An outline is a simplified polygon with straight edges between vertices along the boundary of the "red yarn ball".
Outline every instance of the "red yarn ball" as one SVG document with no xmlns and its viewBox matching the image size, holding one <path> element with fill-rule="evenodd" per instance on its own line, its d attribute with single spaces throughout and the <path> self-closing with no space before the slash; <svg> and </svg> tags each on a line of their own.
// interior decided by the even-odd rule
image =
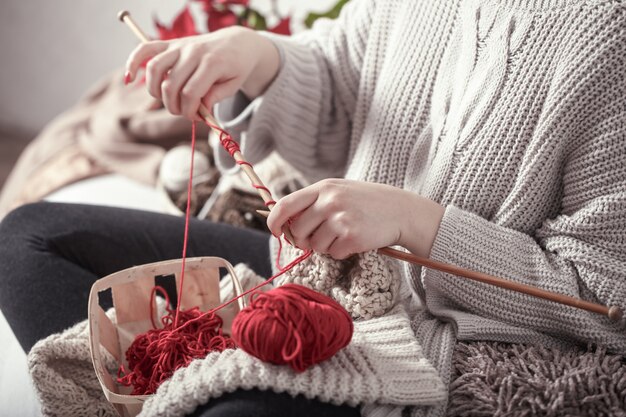
<svg viewBox="0 0 626 417">
<path fill-rule="evenodd" d="M 301 372 L 313 365 L 330 358 L 350 342 L 353 332 L 353 321 L 347 311 L 333 299 L 303 286 L 295 284 L 287 284 L 267 292 L 255 293 L 251 298 L 251 303 L 236 316 L 232 324 L 232 338 L 241 349 L 263 361 L 279 365 L 286 364 L 297 372 Z"/>
</svg>

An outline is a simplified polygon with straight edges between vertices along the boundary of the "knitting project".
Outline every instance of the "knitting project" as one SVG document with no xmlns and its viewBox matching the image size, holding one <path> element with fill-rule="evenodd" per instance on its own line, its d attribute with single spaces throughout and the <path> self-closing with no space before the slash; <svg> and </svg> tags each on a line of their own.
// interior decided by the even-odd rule
<svg viewBox="0 0 626 417">
<path fill-rule="evenodd" d="M 369 319 L 383 315 L 393 306 L 396 300 L 399 286 L 397 278 L 400 274 L 395 269 L 395 264 L 375 251 L 371 251 L 355 255 L 344 261 L 335 260 L 329 256 L 317 253 L 313 253 L 310 257 L 297 265 L 281 277 L 280 285 L 291 282 L 305 286 L 329 296 L 334 299 L 348 311 L 354 319 Z M 290 246 L 283 248 L 283 254 L 282 259 L 292 259 L 303 252 Z"/>
<path fill-rule="evenodd" d="M 188 367 L 179 370 L 157 390 L 156 394 L 145 403 L 140 416 L 182 416 L 191 412 L 198 406 L 233 390 L 256 388 L 305 396 L 336 404 L 365 405 L 363 415 L 377 415 L 382 411 L 393 410 L 400 411 L 407 405 L 441 405 L 446 396 L 446 388 L 436 369 L 426 359 L 411 327 L 410 320 L 403 306 L 398 305 L 381 317 L 357 322 L 351 344 L 330 359 L 299 374 L 287 367 L 264 363 L 239 349 L 209 354 L 206 358 L 193 361 Z M 42 403 L 42 413 L 46 416 L 75 416 L 87 414 L 103 417 L 116 416 L 112 406 L 105 400 L 92 366 L 89 351 L 87 322 L 84 321 L 60 334 L 53 335 L 37 343 L 29 354 L 29 366 L 36 390 Z M 243 287 L 250 288 L 264 280 L 243 264 L 234 267 Z M 222 300 L 233 297 L 231 280 L 227 277 L 219 282 Z M 110 357 L 107 366 L 114 373 L 115 365 Z M 114 321 L 114 310 L 107 312 Z"/>
</svg>

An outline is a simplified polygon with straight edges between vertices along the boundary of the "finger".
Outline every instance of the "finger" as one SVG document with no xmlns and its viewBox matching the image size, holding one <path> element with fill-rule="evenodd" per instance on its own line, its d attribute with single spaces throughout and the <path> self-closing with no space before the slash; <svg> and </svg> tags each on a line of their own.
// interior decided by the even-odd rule
<svg viewBox="0 0 626 417">
<path fill-rule="evenodd" d="M 324 221 L 315 231 L 310 239 L 310 248 L 318 253 L 324 254 L 328 253 L 330 246 L 337 240 L 337 236 L 329 221 Z"/>
<path fill-rule="evenodd" d="M 166 80 L 165 79 L 161 85 L 162 93 L 162 99 L 165 106 L 172 114 L 179 115 L 181 114 L 181 110 L 180 103 L 181 99 L 180 94 L 182 88 L 197 68 L 198 63 L 194 58 L 189 58 L 184 60 L 179 59 L 171 70 Z"/>
<path fill-rule="evenodd" d="M 282 233 L 282 228 L 288 220 L 307 208 L 317 200 L 318 196 L 318 191 L 316 187 L 308 186 L 280 199 L 272 209 L 268 218 L 267 224 L 271 232 L 276 236 L 280 236 Z"/>
<path fill-rule="evenodd" d="M 227 81 L 217 83 L 213 85 L 208 93 L 203 97 L 202 101 L 207 109 L 211 109 L 215 104 L 225 99 L 234 95 L 238 91 L 240 84 L 239 78 L 234 78 Z"/>
<path fill-rule="evenodd" d="M 168 46 L 167 42 L 159 41 L 151 41 L 151 42 L 140 44 L 132 51 L 127 60 L 126 65 L 126 70 L 129 75 L 129 81 L 133 81 L 135 78 L 139 68 L 145 61 L 166 50 Z"/>
<path fill-rule="evenodd" d="M 220 74 L 220 70 L 216 65 L 212 65 L 211 60 L 205 57 L 200 62 L 195 72 L 191 75 L 181 91 L 181 114 L 191 119 L 195 118 L 202 99 L 209 91 L 212 86 L 218 79 Z"/>
<path fill-rule="evenodd" d="M 310 239 L 315 231 L 317 230 L 326 219 L 324 215 L 314 203 L 305 210 L 299 213 L 296 219 L 293 219 L 289 226 L 291 232 L 297 246 L 302 249 L 310 249 Z"/>
<path fill-rule="evenodd" d="M 369 249 L 364 244 L 365 240 L 354 226 L 354 223 L 349 221 L 345 213 L 340 213 L 335 215 L 329 221 L 332 225 L 337 238 L 328 249 L 328 254 L 336 259 L 344 259 L 355 253 L 359 253 Z"/>
<path fill-rule="evenodd" d="M 178 50 L 170 50 L 156 56 L 149 61 L 146 68 L 146 81 L 149 93 L 154 97 L 158 99 L 162 99 L 162 83 L 167 73 L 177 61 L 179 57 L 179 53 Z"/>
<path fill-rule="evenodd" d="M 360 252 L 353 246 L 351 242 L 346 241 L 346 240 L 341 238 L 337 238 L 329 247 L 326 252 L 333 258 L 338 260 L 342 260 L 347 258 L 355 253 Z"/>
</svg>

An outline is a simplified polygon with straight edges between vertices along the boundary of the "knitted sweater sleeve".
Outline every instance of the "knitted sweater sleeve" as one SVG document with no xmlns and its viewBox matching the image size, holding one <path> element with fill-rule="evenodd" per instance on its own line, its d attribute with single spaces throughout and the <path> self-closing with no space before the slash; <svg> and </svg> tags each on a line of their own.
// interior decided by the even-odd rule
<svg viewBox="0 0 626 417">
<path fill-rule="evenodd" d="M 591 129 L 593 136 L 583 137 L 580 144 L 570 152 L 563 173 L 563 193 L 559 215 L 544 221 L 533 236 L 510 229 L 453 206 L 448 206 L 431 253 L 433 259 L 481 271 L 556 292 L 611 306 L 619 306 L 626 312 L 626 124 L 626 104 L 623 100 L 626 89 L 621 88 L 622 99 L 613 102 L 614 112 Z M 442 311 L 453 306 L 473 314 L 550 334 L 571 341 L 599 343 L 621 353 L 626 353 L 626 321 L 614 322 L 603 316 L 552 302 L 443 274 L 435 274 L 423 284 L 433 290 L 426 302 Z M 480 333 L 489 333 L 489 329 L 482 329 Z"/>
<path fill-rule="evenodd" d="M 272 39 L 279 50 L 281 58 L 281 68 L 277 77 L 262 96 L 249 103 L 241 95 L 218 104 L 216 114 L 223 126 L 236 134 L 244 132 L 239 139 L 244 154 L 253 164 L 275 149 L 312 181 L 331 176 L 340 176 L 345 168 L 352 123 L 356 105 L 369 28 L 374 10 L 374 0 L 353 0 L 344 7 L 337 20 L 320 19 L 311 30 L 292 37 L 264 34 Z M 231 159 L 223 150 L 216 148 L 219 167 L 226 170 L 233 165 Z"/>
</svg>

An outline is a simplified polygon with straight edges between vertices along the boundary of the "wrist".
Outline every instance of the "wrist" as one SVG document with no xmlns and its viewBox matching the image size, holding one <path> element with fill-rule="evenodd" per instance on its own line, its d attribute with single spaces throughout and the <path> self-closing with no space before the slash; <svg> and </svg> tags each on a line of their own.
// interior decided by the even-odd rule
<svg viewBox="0 0 626 417">
<path fill-rule="evenodd" d="M 257 62 L 248 78 L 243 84 L 241 89 L 244 94 L 251 100 L 263 94 L 276 77 L 280 69 L 280 55 L 278 49 L 274 43 L 266 37 L 261 35 L 254 31 L 249 30 L 249 36 L 253 37 L 252 43 L 258 56 Z"/>
<path fill-rule="evenodd" d="M 443 218 L 445 211 L 445 207 L 431 200 L 413 193 L 405 191 L 408 195 L 408 204 L 405 205 L 407 209 L 403 217 L 404 222 L 398 244 L 404 247 L 416 255 L 424 257 L 429 257 L 433 245 L 438 233 L 440 224 Z"/>
</svg>

